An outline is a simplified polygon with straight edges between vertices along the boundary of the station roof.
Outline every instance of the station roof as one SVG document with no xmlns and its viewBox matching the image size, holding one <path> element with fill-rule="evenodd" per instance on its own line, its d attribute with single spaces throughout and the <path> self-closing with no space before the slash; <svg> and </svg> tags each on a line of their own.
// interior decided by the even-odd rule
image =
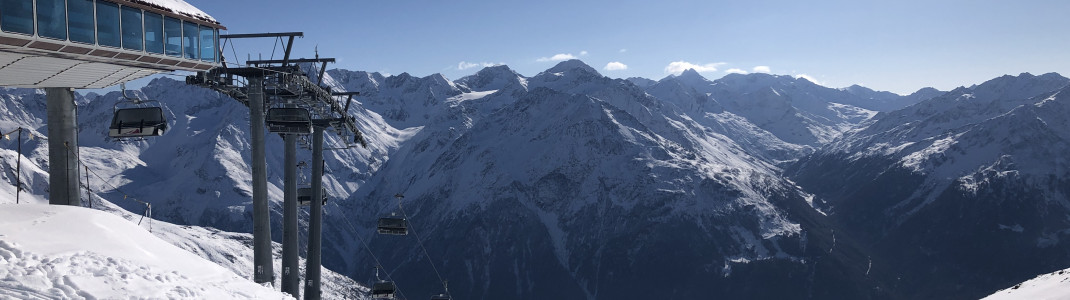
<svg viewBox="0 0 1070 300">
<path fill-rule="evenodd" d="M 201 21 L 216 25 L 220 25 L 218 21 L 206 13 L 186 2 L 182 0 L 112 0 L 118 2 L 123 2 L 146 6 L 162 12 L 167 12 L 188 18 L 192 18 Z M 219 29 L 226 29 L 221 27 L 221 25 Z"/>
</svg>

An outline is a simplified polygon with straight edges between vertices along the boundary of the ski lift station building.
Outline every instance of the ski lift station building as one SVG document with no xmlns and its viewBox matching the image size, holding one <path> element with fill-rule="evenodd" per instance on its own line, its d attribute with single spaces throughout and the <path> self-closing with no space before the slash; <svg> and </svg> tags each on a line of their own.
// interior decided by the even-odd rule
<svg viewBox="0 0 1070 300">
<path fill-rule="evenodd" d="M 226 29 L 212 17 L 182 0 L 0 0 L 0 87 L 45 88 L 48 116 L 50 191 L 49 200 L 51 204 L 80 205 L 78 190 L 78 174 L 77 145 L 77 127 L 73 88 L 105 88 L 155 74 L 174 71 L 204 71 L 220 66 L 219 31 Z"/>
<path fill-rule="evenodd" d="M 180 0 L 0 0 L 0 86 L 15 87 L 28 87 L 103 88 L 157 73 L 177 70 L 192 71 L 206 71 L 219 63 L 219 29 L 226 29 L 207 14 Z"/>
</svg>

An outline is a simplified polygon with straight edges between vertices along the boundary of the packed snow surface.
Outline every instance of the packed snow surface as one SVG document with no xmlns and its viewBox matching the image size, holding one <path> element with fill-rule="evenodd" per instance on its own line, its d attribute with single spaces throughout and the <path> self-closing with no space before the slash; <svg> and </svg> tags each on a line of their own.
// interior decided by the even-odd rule
<svg viewBox="0 0 1070 300">
<path fill-rule="evenodd" d="M 1070 299 L 1070 269 L 1065 269 L 1053 273 L 1045 274 L 1003 290 L 1001 290 L 987 297 L 982 300 L 1024 299 L 1034 299 L 1038 300 L 1047 299 Z"/>
<path fill-rule="evenodd" d="M 192 299 L 286 299 L 286 295 L 240 277 L 231 271 L 162 240 L 132 222 L 106 212 L 78 207 L 31 204 L 1 204 L 0 209 L 0 299 L 114 299 L 134 297 L 141 299 L 181 298 Z"/>
</svg>

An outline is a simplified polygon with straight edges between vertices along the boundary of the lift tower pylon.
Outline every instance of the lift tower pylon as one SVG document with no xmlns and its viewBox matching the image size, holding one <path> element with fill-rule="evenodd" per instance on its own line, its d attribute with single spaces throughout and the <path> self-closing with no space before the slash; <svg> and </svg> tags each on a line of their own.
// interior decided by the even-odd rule
<svg viewBox="0 0 1070 300">
<path fill-rule="evenodd" d="M 266 192 L 266 174 L 257 170 L 266 170 L 266 163 L 263 159 L 264 140 L 262 135 L 265 124 L 263 113 L 265 107 L 271 107 L 272 111 L 281 112 L 279 120 L 267 120 L 271 130 L 282 134 L 289 153 L 294 134 L 309 134 L 313 130 L 301 131 L 299 118 L 307 119 L 306 127 L 314 117 L 321 141 L 323 129 L 333 127 L 342 138 L 345 148 L 358 144 L 366 148 L 366 142 L 356 126 L 354 119 L 346 112 L 349 107 L 348 102 L 344 107 L 334 96 L 349 95 L 349 102 L 356 93 L 336 93 L 312 80 L 310 74 L 304 71 L 299 64 L 323 63 L 318 76 L 323 76 L 322 70 L 328 62 L 334 62 L 334 58 L 290 59 L 290 52 L 294 38 L 304 36 L 299 32 L 284 33 L 234 34 L 220 36 L 226 46 L 226 40 L 241 38 L 285 38 L 283 60 L 263 60 L 247 61 L 244 66 L 231 67 L 224 61 L 220 67 L 186 77 L 187 84 L 210 88 L 223 93 L 250 107 L 252 136 L 251 147 L 253 151 L 254 253 L 254 281 L 259 282 L 273 282 L 269 220 L 270 214 Z M 287 153 L 285 170 L 283 237 L 283 266 L 282 291 L 297 297 L 299 293 L 300 281 L 298 276 L 296 198 L 296 168 L 289 168 L 297 162 Z M 320 299 L 319 257 L 317 245 L 315 259 L 310 255 L 309 261 L 315 261 L 317 265 L 307 267 L 305 299 Z M 288 114 L 296 109 L 308 111 L 301 114 Z M 311 201 L 320 205 L 312 209 L 322 210 L 322 201 Z M 245 78 L 244 85 L 235 77 Z M 311 236 L 319 234 L 317 226 Z M 318 193 L 321 188 L 314 188 Z"/>
</svg>

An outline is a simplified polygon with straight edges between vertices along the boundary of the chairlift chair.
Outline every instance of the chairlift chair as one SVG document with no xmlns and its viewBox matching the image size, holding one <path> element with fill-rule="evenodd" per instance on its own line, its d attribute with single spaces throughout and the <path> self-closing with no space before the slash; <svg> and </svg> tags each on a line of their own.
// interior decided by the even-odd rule
<svg viewBox="0 0 1070 300">
<path fill-rule="evenodd" d="M 373 299 L 396 299 L 396 288 L 393 282 L 384 280 L 380 280 L 374 283 L 371 291 L 371 295 Z"/>
<path fill-rule="evenodd" d="M 273 133 L 306 134 L 312 133 L 312 127 L 310 114 L 308 110 L 303 108 L 270 108 L 267 112 L 265 119 L 269 132 Z"/>
<path fill-rule="evenodd" d="M 451 300 L 451 297 L 445 294 L 436 294 L 438 295 L 433 295 L 431 296 L 431 300 Z"/>
<path fill-rule="evenodd" d="M 406 219 L 404 218 L 393 216 L 388 217 L 383 217 L 379 218 L 378 223 L 378 234 L 399 235 L 407 235 L 407 231 L 408 224 Z"/>
<path fill-rule="evenodd" d="M 162 135 L 167 128 L 167 122 L 163 114 L 162 108 L 157 106 L 126 108 L 117 109 L 118 103 L 117 102 L 109 132 L 109 136 L 113 138 L 126 138 L 137 137 L 158 136 Z M 141 101 L 141 103 L 150 102 L 157 102 L 155 101 Z"/>
<path fill-rule="evenodd" d="M 297 189 L 297 199 L 300 206 L 310 206 L 312 197 L 312 187 L 302 187 Z M 327 193 L 325 188 L 321 188 L 322 201 L 323 205 L 326 205 L 328 197 Z"/>
</svg>

